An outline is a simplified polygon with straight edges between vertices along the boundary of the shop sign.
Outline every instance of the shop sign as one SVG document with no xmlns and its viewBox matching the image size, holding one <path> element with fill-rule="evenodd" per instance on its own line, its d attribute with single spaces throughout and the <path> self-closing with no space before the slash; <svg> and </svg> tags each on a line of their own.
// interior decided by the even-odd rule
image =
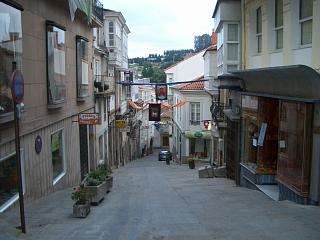
<svg viewBox="0 0 320 240">
<path fill-rule="evenodd" d="M 126 121 L 124 120 L 116 120 L 116 128 L 123 129 L 124 129 L 128 126 L 126 126 Z"/>
<path fill-rule="evenodd" d="M 120 132 L 130 132 L 130 127 L 128 126 L 124 128 L 120 128 L 120 130 L 119 128 Z"/>
<path fill-rule="evenodd" d="M 260 130 L 258 141 L 258 145 L 261 146 L 263 146 L 264 141 L 266 133 L 267 127 L 267 123 L 262 123 Z"/>
<path fill-rule="evenodd" d="M 202 138 L 203 137 L 203 133 L 201 132 L 195 132 L 194 135 L 196 138 Z"/>
<path fill-rule="evenodd" d="M 100 124 L 100 120 L 99 113 L 79 113 L 78 116 L 78 121 L 79 125 L 96 125 Z"/>
</svg>

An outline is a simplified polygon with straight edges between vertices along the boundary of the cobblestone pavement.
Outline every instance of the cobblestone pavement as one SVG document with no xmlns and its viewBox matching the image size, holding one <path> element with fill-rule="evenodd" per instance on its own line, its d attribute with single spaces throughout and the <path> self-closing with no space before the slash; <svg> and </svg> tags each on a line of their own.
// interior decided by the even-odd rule
<svg viewBox="0 0 320 240">
<path fill-rule="evenodd" d="M 25 236 L 13 227 L 19 225 L 19 208 L 12 209 L 0 215 L 0 240 L 22 239 L 61 240 L 65 239 L 126 240 L 158 240 L 173 239 L 177 240 L 248 239 L 278 239 L 303 240 L 320 239 L 320 208 L 316 206 L 305 206 L 286 201 L 276 202 L 270 199 L 261 192 L 240 187 L 236 187 L 233 181 L 223 178 L 199 179 L 196 170 L 189 169 L 187 165 L 181 165 L 174 164 L 168 165 L 164 162 L 158 162 L 156 153 L 130 163 L 114 171 L 114 186 L 112 190 L 99 205 L 91 207 L 91 212 L 87 218 L 83 219 L 72 218 L 72 201 L 70 197 L 71 189 L 60 191 L 27 205 L 26 210 L 27 233 Z"/>
</svg>

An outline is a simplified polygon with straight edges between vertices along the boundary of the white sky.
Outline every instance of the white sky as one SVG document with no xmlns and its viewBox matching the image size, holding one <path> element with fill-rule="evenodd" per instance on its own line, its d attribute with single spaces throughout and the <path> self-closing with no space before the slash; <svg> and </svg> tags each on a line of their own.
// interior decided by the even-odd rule
<svg viewBox="0 0 320 240">
<path fill-rule="evenodd" d="M 194 35 L 211 34 L 213 26 L 213 21 L 212 16 L 216 0 L 128 0 L 100 0 L 103 4 L 105 8 L 122 12 L 122 13 L 131 32 L 128 37 L 128 52 L 129 58 L 136 57 L 147 57 L 149 53 L 154 53 L 163 54 L 164 50 L 194 49 Z"/>
</svg>

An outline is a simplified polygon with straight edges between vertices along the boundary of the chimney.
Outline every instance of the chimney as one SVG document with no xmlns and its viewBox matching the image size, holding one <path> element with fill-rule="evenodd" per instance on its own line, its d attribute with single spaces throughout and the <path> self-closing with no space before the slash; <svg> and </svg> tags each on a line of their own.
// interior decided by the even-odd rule
<svg viewBox="0 0 320 240">
<path fill-rule="evenodd" d="M 217 45 L 217 33 L 214 32 L 214 30 L 212 31 L 211 40 L 211 44 L 213 45 Z"/>
</svg>

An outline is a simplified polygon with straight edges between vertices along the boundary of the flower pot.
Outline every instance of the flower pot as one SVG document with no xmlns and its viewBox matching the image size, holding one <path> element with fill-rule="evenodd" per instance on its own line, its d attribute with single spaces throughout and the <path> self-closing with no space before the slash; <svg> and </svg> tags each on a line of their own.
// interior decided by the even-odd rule
<svg viewBox="0 0 320 240">
<path fill-rule="evenodd" d="M 78 218 L 85 218 L 90 212 L 90 202 L 88 201 L 84 204 L 75 203 L 73 206 L 73 217 Z"/>
<path fill-rule="evenodd" d="M 93 197 L 91 199 L 91 204 L 94 205 L 98 205 L 103 199 L 106 193 L 106 183 L 105 181 L 100 184 L 101 185 L 95 186 L 85 186 L 86 189 L 92 193 Z"/>
<path fill-rule="evenodd" d="M 112 187 L 113 187 L 113 176 L 108 176 L 110 177 L 107 177 L 105 181 L 106 181 L 106 193 L 110 192 Z"/>
<path fill-rule="evenodd" d="M 195 163 L 193 159 L 192 160 L 188 160 L 189 167 L 190 169 L 194 169 L 195 167 Z"/>
</svg>

